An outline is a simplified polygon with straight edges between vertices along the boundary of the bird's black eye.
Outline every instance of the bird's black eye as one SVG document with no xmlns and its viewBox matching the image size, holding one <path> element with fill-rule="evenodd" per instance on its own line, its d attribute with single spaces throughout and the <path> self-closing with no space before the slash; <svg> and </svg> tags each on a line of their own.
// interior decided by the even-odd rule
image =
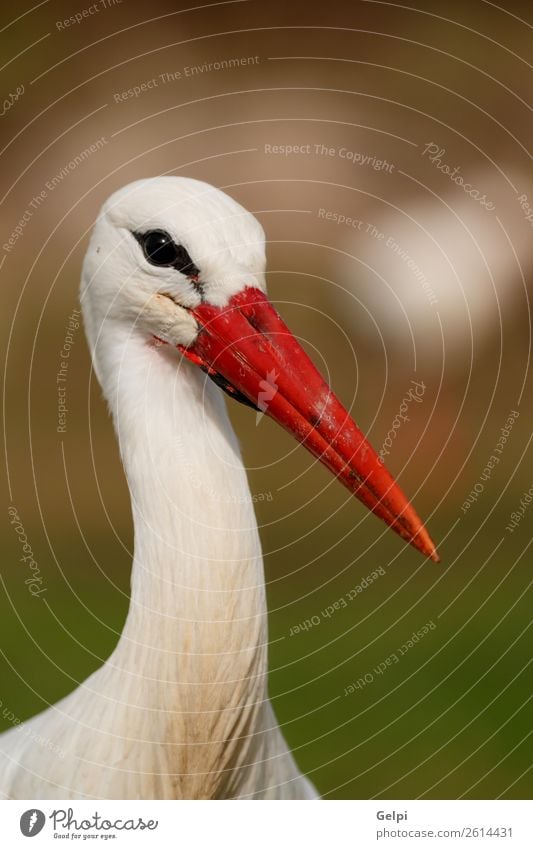
<svg viewBox="0 0 533 849">
<path fill-rule="evenodd" d="M 172 267 L 184 274 L 191 277 L 199 276 L 199 269 L 195 266 L 186 250 L 182 245 L 178 245 L 174 242 L 169 234 L 161 230 L 153 230 L 145 233 L 134 233 L 135 237 L 141 246 L 145 257 L 151 264 L 162 267 Z"/>
<path fill-rule="evenodd" d="M 162 231 L 151 231 L 143 234 L 141 243 L 144 251 L 145 256 L 152 264 L 162 266 L 172 266 L 177 257 L 176 250 L 176 246 L 168 234 Z"/>
</svg>

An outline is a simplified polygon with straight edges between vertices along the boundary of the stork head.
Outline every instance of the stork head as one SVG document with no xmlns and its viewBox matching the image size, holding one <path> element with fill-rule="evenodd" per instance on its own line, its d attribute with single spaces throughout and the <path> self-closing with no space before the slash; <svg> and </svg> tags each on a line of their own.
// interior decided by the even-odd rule
<svg viewBox="0 0 533 849">
<path fill-rule="evenodd" d="M 97 373 L 102 380 L 99 364 L 101 348 L 119 335 L 140 335 L 149 344 L 156 340 L 175 347 L 231 396 L 272 417 L 333 472 L 346 487 L 402 537 L 435 562 L 439 559 L 434 545 L 417 514 L 360 430 L 330 389 L 267 298 L 264 279 L 265 245 L 263 229 L 256 219 L 229 196 L 207 184 L 187 178 L 159 177 L 134 182 L 112 195 L 104 205 L 93 231 L 82 274 L 82 308 Z M 102 334 L 102 327 L 113 327 L 113 334 Z"/>
</svg>

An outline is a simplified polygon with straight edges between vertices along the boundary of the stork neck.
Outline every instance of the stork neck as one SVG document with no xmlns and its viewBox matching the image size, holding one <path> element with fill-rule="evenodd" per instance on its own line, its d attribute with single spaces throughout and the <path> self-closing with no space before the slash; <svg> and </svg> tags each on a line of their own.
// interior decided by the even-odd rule
<svg viewBox="0 0 533 849">
<path fill-rule="evenodd" d="M 158 624 L 164 633 L 187 634 L 197 648 L 220 647 L 221 630 L 239 631 L 238 621 L 243 618 L 241 635 L 249 645 L 251 635 L 265 634 L 265 601 L 262 556 L 253 505 L 236 438 L 231 427 L 220 391 L 197 369 L 168 347 L 153 348 L 144 343 L 122 360 L 121 371 L 110 400 L 131 495 L 134 524 L 134 554 L 131 607 L 128 623 L 128 631 L 140 621 Z"/>
<path fill-rule="evenodd" d="M 103 387 L 112 409 L 131 496 L 134 525 L 134 553 L 131 601 L 126 624 L 112 663 L 137 681 L 149 679 L 141 698 L 148 708 L 168 711 L 165 735 L 173 742 L 188 740 L 227 740 L 242 721 L 249 728 L 259 726 L 266 697 L 267 651 L 267 628 L 262 556 L 254 511 L 238 445 L 228 419 L 222 394 L 202 373 L 172 350 L 131 343 L 118 368 L 104 371 L 117 376 Z M 206 771 L 204 746 L 194 751 L 198 771 Z"/>
<path fill-rule="evenodd" d="M 137 741 L 149 776 L 161 775 L 162 798 L 224 798 L 228 797 L 303 798 L 314 792 L 301 776 L 279 729 L 267 693 L 267 627 L 262 555 L 252 500 L 240 454 L 220 390 L 169 346 L 156 348 L 131 335 L 120 344 L 116 337 L 103 339 L 94 362 L 113 415 L 131 495 L 135 537 L 130 608 L 124 630 L 110 662 L 103 667 L 98 680 L 104 693 L 120 692 L 117 707 L 132 739 Z"/>
<path fill-rule="evenodd" d="M 301 776 L 277 724 L 267 693 L 267 625 L 262 556 L 252 501 L 236 438 L 230 425 L 221 392 L 174 351 L 163 348 L 150 351 L 145 345 L 134 349 L 124 374 L 105 390 L 114 412 L 124 464 L 131 491 L 135 536 L 131 607 L 112 665 L 124 686 L 122 695 L 138 738 L 161 743 L 156 768 L 165 775 L 163 794 L 175 798 L 307 798 L 316 795 L 307 781 Z"/>
</svg>

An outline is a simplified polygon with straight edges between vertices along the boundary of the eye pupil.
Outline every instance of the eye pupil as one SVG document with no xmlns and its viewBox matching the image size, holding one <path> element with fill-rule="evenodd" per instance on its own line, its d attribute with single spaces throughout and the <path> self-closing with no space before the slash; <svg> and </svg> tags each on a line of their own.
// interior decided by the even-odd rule
<svg viewBox="0 0 533 849">
<path fill-rule="evenodd" d="M 176 246 L 167 234 L 161 231 L 151 231 L 144 235 L 143 245 L 146 258 L 154 264 L 164 266 L 172 265 L 176 259 Z"/>
<path fill-rule="evenodd" d="M 195 266 L 186 250 L 182 245 L 178 245 L 174 242 L 169 234 L 161 230 L 154 230 L 141 234 L 134 233 L 135 237 L 142 247 L 145 257 L 151 264 L 162 267 L 172 267 L 190 277 L 199 276 L 199 269 Z"/>
</svg>

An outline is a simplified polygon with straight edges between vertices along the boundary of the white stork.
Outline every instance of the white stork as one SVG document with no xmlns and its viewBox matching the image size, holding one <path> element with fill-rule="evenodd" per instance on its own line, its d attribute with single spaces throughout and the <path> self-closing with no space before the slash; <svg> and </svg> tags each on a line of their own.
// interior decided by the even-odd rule
<svg viewBox="0 0 533 849">
<path fill-rule="evenodd" d="M 358 428 L 315 369 L 266 296 L 264 232 L 255 218 L 226 194 L 202 182 L 173 176 L 136 181 L 117 192 L 105 203 L 94 228 L 82 271 L 81 302 L 94 368 L 112 412 L 130 492 L 134 523 L 134 550 L 130 607 L 122 635 L 107 662 L 69 695 L 23 725 L 0 735 L 0 791 L 6 798 L 138 798 L 153 799 L 246 798 L 309 799 L 318 796 L 313 786 L 299 771 L 277 723 L 267 692 L 267 624 L 262 554 L 253 506 L 236 438 L 232 430 L 220 389 L 271 416 L 319 458 L 359 499 L 425 555 L 438 561 L 436 549 L 417 515 Z"/>
</svg>

